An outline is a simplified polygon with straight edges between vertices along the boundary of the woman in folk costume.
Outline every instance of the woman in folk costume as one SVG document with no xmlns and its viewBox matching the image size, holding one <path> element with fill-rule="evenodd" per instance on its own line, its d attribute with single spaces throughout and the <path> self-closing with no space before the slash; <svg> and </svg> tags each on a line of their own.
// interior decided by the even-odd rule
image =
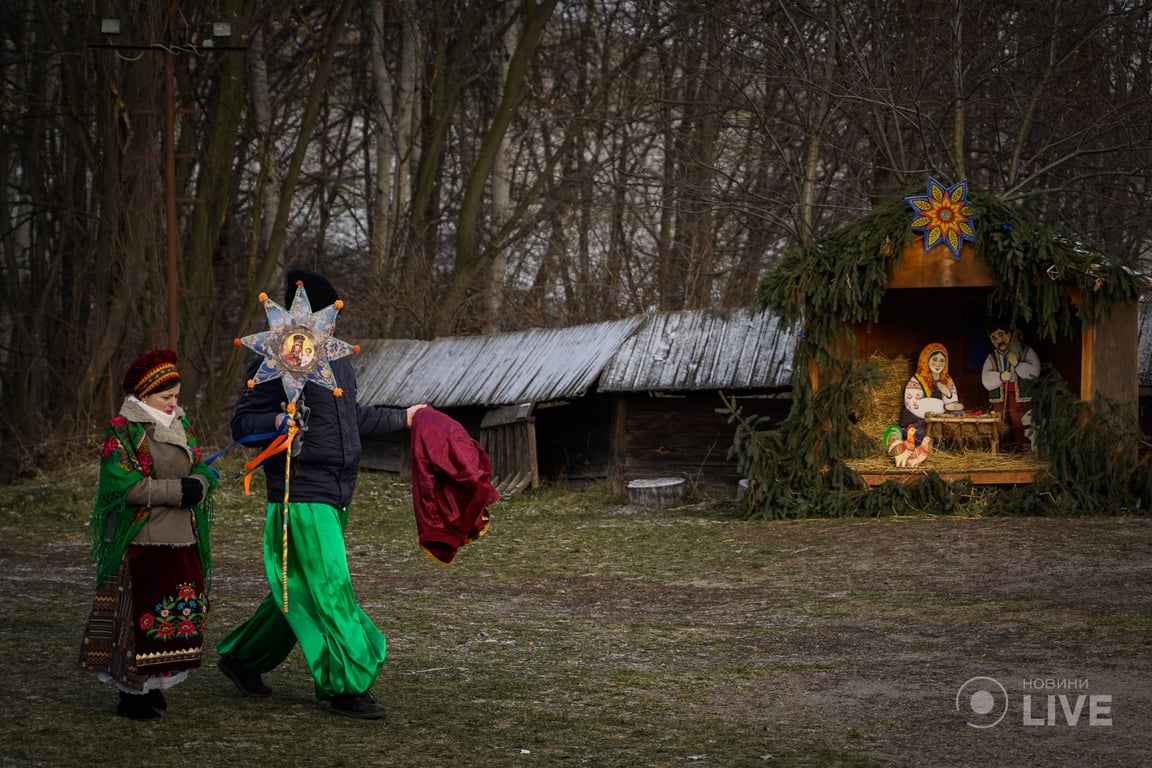
<svg viewBox="0 0 1152 768">
<path fill-rule="evenodd" d="M 85 628 L 79 666 L 97 673 L 100 680 L 114 684 L 120 694 L 116 714 L 135 720 L 156 720 L 167 706 L 162 692 L 187 679 L 188 670 L 201 667 L 204 625 L 207 614 L 210 565 L 209 533 L 212 517 L 211 491 L 215 486 L 215 474 L 201 461 L 201 451 L 183 410 L 179 407 L 180 379 L 175 351 L 155 349 L 131 364 L 122 383 L 126 396 L 118 415 L 107 424 L 104 437 L 97 498 L 90 522 L 93 557 L 97 565 L 97 590 Z"/>
<path fill-rule="evenodd" d="M 925 416 L 931 413 L 943 413 L 947 411 L 962 410 L 962 406 L 959 402 L 957 388 L 948 371 L 948 353 L 943 344 L 931 343 L 924 347 L 919 356 L 916 369 L 906 385 L 900 424 L 906 435 L 909 427 L 913 427 L 916 435 L 923 436 L 922 424 Z"/>
</svg>

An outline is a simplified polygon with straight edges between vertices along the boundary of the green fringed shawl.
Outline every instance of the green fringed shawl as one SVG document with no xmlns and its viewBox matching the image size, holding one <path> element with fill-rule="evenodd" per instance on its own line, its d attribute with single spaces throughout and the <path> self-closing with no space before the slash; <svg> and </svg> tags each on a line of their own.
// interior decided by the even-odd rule
<svg viewBox="0 0 1152 768">
<path fill-rule="evenodd" d="M 97 585 L 116 573 L 128 546 L 135 538 L 149 519 L 150 508 L 128 505 L 126 499 L 131 488 L 142 479 L 152 476 L 153 467 L 144 425 L 118 416 L 111 420 L 105 430 L 96 503 L 89 522 L 89 532 L 92 540 L 91 555 L 97 566 Z M 195 534 L 207 591 L 211 582 L 210 530 L 215 516 L 211 491 L 216 487 L 216 476 L 207 465 L 203 464 L 195 435 L 186 417 L 180 417 L 193 458 L 192 473 L 204 476 L 208 481 L 209 491 L 202 502 L 193 508 Z M 109 519 L 115 521 L 112 530 L 108 530 Z"/>
</svg>

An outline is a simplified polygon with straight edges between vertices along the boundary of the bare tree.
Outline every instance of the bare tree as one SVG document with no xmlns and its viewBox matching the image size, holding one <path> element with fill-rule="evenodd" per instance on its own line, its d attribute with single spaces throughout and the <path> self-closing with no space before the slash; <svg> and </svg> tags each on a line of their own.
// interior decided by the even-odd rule
<svg viewBox="0 0 1152 768">
<path fill-rule="evenodd" d="M 6 168 L 0 194 L 0 394 L 9 406 L 0 419 L 0 468 L 22 474 L 45 464 L 52 446 L 81 445 L 117 404 L 119 373 L 132 357 L 175 337 L 188 369 L 186 391 L 210 430 L 221 427 L 246 359 L 231 341 L 263 323 L 258 293 L 277 295 L 283 268 L 298 261 L 329 272 L 355 309 L 340 320 L 342 335 L 418 337 L 608 319 L 649 309 L 748 305 L 757 280 L 784 249 L 810 242 L 881 200 L 920 191 L 929 175 L 1033 207 L 1045 221 L 1135 264 L 1148 253 L 1152 227 L 1152 16 L 1145 4 L 1114 0 L 1062 0 L 1049 4 L 968 0 L 718 0 L 574 0 L 463 0 L 354 2 L 189 0 L 160 4 L 108 0 L 99 6 L 46 0 L 0 4 L 0 147 Z M 233 36 L 223 49 L 208 47 L 206 23 L 231 21 Z M 100 33 L 101 17 L 122 19 L 119 36 Z"/>
</svg>

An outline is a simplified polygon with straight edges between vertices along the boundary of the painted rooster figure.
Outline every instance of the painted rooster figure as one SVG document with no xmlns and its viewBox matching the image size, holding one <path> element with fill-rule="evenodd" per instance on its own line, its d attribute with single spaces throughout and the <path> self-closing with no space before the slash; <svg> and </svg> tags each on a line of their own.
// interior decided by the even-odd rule
<svg viewBox="0 0 1152 768">
<path fill-rule="evenodd" d="M 915 441 L 917 433 L 915 426 L 908 426 L 907 431 L 907 436 L 901 440 L 894 434 L 890 437 L 887 447 L 888 455 L 893 457 L 896 467 L 911 468 L 916 467 L 924 461 L 930 453 L 932 438 L 926 435 L 918 446 Z"/>
<path fill-rule="evenodd" d="M 931 449 L 932 441 L 931 436 L 926 436 L 922 439 L 921 443 L 914 448 L 912 456 L 907 459 L 906 466 L 910 468 L 916 467 L 926 459 Z"/>
</svg>

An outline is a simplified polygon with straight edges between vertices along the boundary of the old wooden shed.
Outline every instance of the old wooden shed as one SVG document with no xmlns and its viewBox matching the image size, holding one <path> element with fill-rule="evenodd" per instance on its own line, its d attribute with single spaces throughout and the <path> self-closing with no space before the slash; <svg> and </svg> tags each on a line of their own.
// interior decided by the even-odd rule
<svg viewBox="0 0 1152 768">
<path fill-rule="evenodd" d="M 362 340 L 355 361 L 362 404 L 399 407 L 418 402 L 428 402 L 462 422 L 490 453 L 496 485 L 505 493 L 539 484 L 542 477 L 558 483 L 611 482 L 618 490 L 629 480 L 649 476 L 680 476 L 705 486 L 736 484 L 735 464 L 726 457 L 734 429 L 721 409 L 721 393 L 735 398 L 745 413 L 780 417 L 787 413 L 794 335 L 770 313 L 737 309 L 650 313 L 615 321 L 567 327 L 421 341 L 401 340 Z M 373 441 L 365 445 L 365 467 L 406 472 L 406 447 L 400 442 Z"/>
</svg>

